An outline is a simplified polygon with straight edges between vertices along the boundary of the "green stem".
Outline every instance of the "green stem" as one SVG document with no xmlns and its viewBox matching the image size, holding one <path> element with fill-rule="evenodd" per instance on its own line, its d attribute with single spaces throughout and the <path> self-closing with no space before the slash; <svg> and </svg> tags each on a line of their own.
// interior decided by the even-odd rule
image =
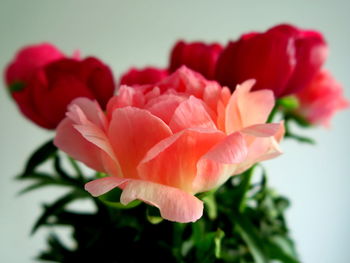
<svg viewBox="0 0 350 263">
<path fill-rule="evenodd" d="M 267 123 L 272 123 L 275 116 L 277 112 L 279 105 L 276 101 L 276 104 L 273 108 L 268 118 Z"/>
<path fill-rule="evenodd" d="M 247 194 L 249 190 L 253 173 L 255 166 L 253 166 L 242 175 L 244 176 L 243 178 L 240 186 L 241 188 L 241 196 L 239 204 L 239 210 L 242 214 L 244 212 L 246 205 Z"/>
<path fill-rule="evenodd" d="M 78 178 L 82 180 L 84 180 L 83 172 L 82 171 L 75 160 L 73 158 L 69 157 L 68 156 L 69 161 L 71 164 L 73 168 L 77 174 Z"/>
</svg>

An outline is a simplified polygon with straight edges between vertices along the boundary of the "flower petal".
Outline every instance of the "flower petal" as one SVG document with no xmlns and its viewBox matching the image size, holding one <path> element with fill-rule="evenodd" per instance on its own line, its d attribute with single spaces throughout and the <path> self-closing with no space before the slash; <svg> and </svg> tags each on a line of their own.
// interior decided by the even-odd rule
<svg viewBox="0 0 350 263">
<path fill-rule="evenodd" d="M 106 177 L 94 180 L 85 184 L 85 190 L 89 192 L 92 196 L 96 197 L 104 194 L 118 186 L 128 181 L 130 179 L 121 178 L 114 176 L 110 176 Z"/>
<path fill-rule="evenodd" d="M 198 160 L 205 154 L 215 145 L 225 137 L 224 133 L 217 131 L 212 131 L 196 129 L 188 129 L 167 138 L 156 145 L 147 153 L 145 157 L 140 163 L 138 169 L 140 176 L 143 180 L 156 182 L 162 184 L 179 188 L 186 191 L 191 192 L 192 190 L 192 181 L 196 174 Z"/>
<path fill-rule="evenodd" d="M 236 168 L 238 163 L 244 162 L 247 156 L 248 150 L 243 136 L 238 132 L 236 132 L 228 136 L 223 140 L 217 144 L 200 159 L 197 164 L 197 174 L 193 182 L 193 187 L 195 190 L 195 192 L 201 192 L 209 190 L 223 183 L 232 175 Z"/>
<path fill-rule="evenodd" d="M 185 97 L 183 96 L 172 94 L 164 94 L 166 95 L 161 95 L 154 98 L 149 101 L 145 107 L 145 109 L 149 110 L 152 114 L 162 119 L 165 123 L 169 124 L 171 120 L 176 109 L 178 108 L 179 104 L 185 100 Z"/>
<path fill-rule="evenodd" d="M 128 106 L 141 107 L 142 107 L 144 103 L 144 98 L 140 88 L 135 88 L 124 85 L 122 85 L 118 91 L 118 95 L 111 98 L 108 103 L 107 106 L 107 111 L 108 115 L 112 115 L 113 110 L 117 108 L 120 108 Z"/>
<path fill-rule="evenodd" d="M 255 125 L 242 130 L 241 132 L 245 135 L 245 138 L 248 144 L 248 153 L 246 161 L 242 163 L 236 173 L 242 172 L 250 167 L 255 163 L 274 158 L 282 154 L 281 150 L 278 143 L 283 137 L 284 131 L 284 126 L 282 122 L 278 124 L 271 124 Z M 266 130 L 263 132 L 264 128 Z"/>
<path fill-rule="evenodd" d="M 85 114 L 79 106 L 75 104 L 70 106 L 70 110 L 67 114 L 76 124 L 73 125 L 75 129 L 77 129 L 84 138 L 88 141 L 95 145 L 109 155 L 110 158 L 117 162 L 117 160 L 114 153 L 110 143 L 105 132 L 99 126 L 92 122 L 88 120 Z"/>
<path fill-rule="evenodd" d="M 245 127 L 252 125 L 261 123 L 265 123 L 273 107 L 275 102 L 273 92 L 270 90 L 262 90 L 250 92 L 251 89 L 255 82 L 256 81 L 250 80 L 238 85 L 235 91 L 231 97 L 226 108 L 225 125 L 227 135 L 228 134 L 239 130 Z"/>
<path fill-rule="evenodd" d="M 217 129 L 214 123 L 204 105 L 202 101 L 198 99 L 191 95 L 190 98 L 179 105 L 175 111 L 169 125 L 173 132 L 175 133 L 179 131 L 183 130 L 187 128 L 203 128 L 213 130 Z"/>
<path fill-rule="evenodd" d="M 195 222 L 202 216 L 203 210 L 203 203 L 198 199 L 192 195 L 176 188 L 150 182 L 138 180 L 131 180 L 124 189 L 121 196 L 121 203 L 126 205 L 132 201 L 138 199 L 157 207 L 160 211 L 162 217 L 168 220 L 182 223 Z"/>
<path fill-rule="evenodd" d="M 172 133 L 169 127 L 160 119 L 147 111 L 132 107 L 126 107 L 114 110 L 109 129 L 108 134 L 111 144 L 122 169 L 123 175 L 128 178 L 136 178 L 138 177 L 136 169 L 137 166 L 148 150 L 152 148 L 155 144 L 167 137 L 173 134 Z"/>
<path fill-rule="evenodd" d="M 241 130 L 242 133 L 257 137 L 268 137 L 273 136 L 279 132 L 281 128 L 281 124 L 282 124 L 283 127 L 283 123 L 269 123 L 265 124 L 258 124 L 247 127 Z"/>
<path fill-rule="evenodd" d="M 96 146 L 85 139 L 73 126 L 74 124 L 72 120 L 66 117 L 59 125 L 56 130 L 56 136 L 54 140 L 54 144 L 63 151 L 73 158 L 80 161 L 84 163 L 91 168 L 98 171 L 104 172 L 104 166 L 102 160 L 101 161 L 100 149 Z"/>
</svg>

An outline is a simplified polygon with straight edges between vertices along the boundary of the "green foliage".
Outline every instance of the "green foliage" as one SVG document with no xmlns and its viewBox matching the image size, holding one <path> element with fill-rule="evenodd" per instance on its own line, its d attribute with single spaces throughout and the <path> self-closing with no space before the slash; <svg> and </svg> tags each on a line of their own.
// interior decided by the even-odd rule
<svg viewBox="0 0 350 263">
<path fill-rule="evenodd" d="M 55 155 L 57 151 L 57 147 L 54 145 L 52 140 L 49 140 L 49 141 L 45 143 L 41 146 L 32 154 L 27 162 L 23 173 L 18 176 L 21 177 L 25 177 L 30 175 L 43 163 L 49 158 L 53 155 Z"/>
<path fill-rule="evenodd" d="M 299 105 L 297 98 L 293 96 L 287 96 L 289 97 L 284 97 L 277 100 L 275 106 L 272 111 L 268 119 L 269 124 L 270 123 L 277 120 L 276 116 L 279 117 L 277 121 L 284 120 L 285 132 L 284 138 L 288 139 L 292 139 L 297 141 L 301 143 L 311 144 L 315 144 L 315 142 L 312 138 L 302 135 L 298 134 L 291 129 L 291 126 L 294 125 L 301 128 L 309 128 L 313 127 L 306 119 L 297 112 Z"/>
<path fill-rule="evenodd" d="M 221 187 L 206 193 L 201 193 L 197 197 L 202 199 L 205 204 L 205 211 L 203 217 L 195 223 L 182 224 L 164 220 L 160 217 L 158 209 L 138 201 L 133 202 L 127 206 L 123 206 L 119 201 L 121 191 L 117 188 L 97 198 L 92 198 L 84 189 L 84 185 L 87 181 L 76 162 L 70 158 L 70 162 L 75 172 L 74 176 L 69 174 L 61 164 L 61 158 L 52 143 L 48 142 L 31 156 L 24 171 L 18 179 L 34 182 L 21 192 L 26 192 L 43 187 L 54 185 L 67 188 L 68 192 L 52 203 L 44 205 L 43 212 L 33 227 L 32 233 L 43 226 L 51 229 L 55 227 L 68 226 L 72 229 L 72 237 L 75 247 L 68 247 L 60 240 L 59 236 L 52 234 L 48 237 L 47 248 L 37 258 L 42 261 L 59 262 L 100 262 L 105 263 L 120 262 L 127 263 L 148 261 L 155 262 L 199 262 L 203 263 L 220 262 L 245 263 L 252 262 L 263 263 L 272 262 L 295 263 L 299 262 L 295 250 L 294 245 L 289 236 L 284 214 L 289 205 L 288 200 L 278 194 L 267 186 L 267 178 L 264 169 L 252 168 L 240 175 L 236 176 Z M 68 209 L 68 204 L 82 198 L 89 199 L 96 207 L 96 211 L 91 213 L 75 212 Z M 54 174 L 42 172 L 40 168 L 42 164 L 51 162 Z M 252 179 L 261 170 L 261 179 L 258 183 L 252 184 Z M 96 173 L 97 178 L 105 175 Z"/>
</svg>

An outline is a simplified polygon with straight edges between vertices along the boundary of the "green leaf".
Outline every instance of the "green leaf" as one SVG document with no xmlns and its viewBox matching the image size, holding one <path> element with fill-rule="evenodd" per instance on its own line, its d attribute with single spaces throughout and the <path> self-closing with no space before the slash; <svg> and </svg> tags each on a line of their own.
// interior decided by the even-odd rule
<svg viewBox="0 0 350 263">
<path fill-rule="evenodd" d="M 57 153 L 54 158 L 54 168 L 58 175 L 62 178 L 66 180 L 70 180 L 69 181 L 72 179 L 64 170 L 61 165 L 61 159 L 59 155 Z"/>
<path fill-rule="evenodd" d="M 298 142 L 310 144 L 315 145 L 316 143 L 314 139 L 307 137 L 295 134 L 289 131 L 287 133 L 286 131 L 285 138 L 294 139 L 298 141 Z"/>
<path fill-rule="evenodd" d="M 269 238 L 269 244 L 271 244 L 275 247 L 274 248 L 276 254 L 276 250 L 280 250 L 279 254 L 283 254 L 282 253 L 289 257 L 294 259 L 297 263 L 298 259 L 297 261 L 298 256 L 296 252 L 295 247 L 293 242 L 289 237 L 280 235 L 274 235 Z"/>
<path fill-rule="evenodd" d="M 235 214 L 236 226 L 238 231 L 243 239 L 247 245 L 256 263 L 265 263 L 269 262 L 269 260 L 266 252 L 264 248 L 264 242 L 260 236 L 259 236 L 258 232 L 250 221 L 248 217 L 242 214 Z"/>
<path fill-rule="evenodd" d="M 44 211 L 35 224 L 32 229 L 31 233 L 33 234 L 37 231 L 39 227 L 48 223 L 49 222 L 47 222 L 50 216 L 54 215 L 63 210 L 66 205 L 71 202 L 78 199 L 83 198 L 88 196 L 82 191 L 72 191 L 62 197 L 54 202 L 54 203 L 45 206 L 45 210 Z"/>
<path fill-rule="evenodd" d="M 215 245 L 216 232 L 209 232 L 211 233 L 207 233 L 203 236 L 201 238 L 198 242 L 195 243 L 196 251 L 196 255 L 197 261 L 195 262 L 212 262 L 215 257 L 216 248 Z"/>
<path fill-rule="evenodd" d="M 205 230 L 204 220 L 201 219 L 192 224 L 192 237 L 191 237 L 195 244 L 199 242 L 202 238 Z"/>
<path fill-rule="evenodd" d="M 236 200 L 236 201 L 239 206 L 239 211 L 243 213 L 246 206 L 246 196 L 248 191 L 250 187 L 251 179 L 252 178 L 255 166 L 252 166 L 252 167 L 242 174 L 241 173 L 242 179 L 242 180 L 237 190 L 238 196 L 237 194 L 238 200 Z"/>
<path fill-rule="evenodd" d="M 66 180 L 66 178 L 60 178 L 47 173 L 41 172 L 31 172 L 33 173 L 26 174 L 26 176 L 21 178 L 21 174 L 18 178 L 17 176 L 16 179 L 25 180 L 34 180 L 34 183 L 26 187 L 19 192 L 19 196 L 23 194 L 42 187 L 49 186 L 60 186 L 73 187 L 83 191 L 83 186 L 80 184 L 71 180 Z"/>
<path fill-rule="evenodd" d="M 37 167 L 38 166 L 44 162 L 52 155 L 57 152 L 57 147 L 54 145 L 52 140 L 50 140 L 43 145 L 38 148 L 31 156 L 27 162 L 24 172 L 20 175 L 20 178 L 23 178 L 31 174 Z"/>
<path fill-rule="evenodd" d="M 70 184 L 83 189 L 86 182 L 83 177 L 83 176 L 76 178 L 71 176 L 62 168 L 61 163 L 61 159 L 59 155 L 57 154 L 56 153 L 54 160 L 54 168 L 57 173 L 62 180 L 65 181 Z"/>
<path fill-rule="evenodd" d="M 36 189 L 50 185 L 57 185 L 57 183 L 56 182 L 40 181 L 38 182 L 37 182 L 33 184 L 28 186 L 21 190 L 18 194 L 21 195 L 27 193 Z"/>
<path fill-rule="evenodd" d="M 66 259 L 67 261 L 67 255 L 71 253 L 70 252 L 55 234 L 51 233 L 49 237 L 48 238 L 47 242 L 49 246 L 49 250 L 40 254 L 37 258 L 37 259 L 42 260 L 54 262 L 65 262 Z"/>
<path fill-rule="evenodd" d="M 278 239 L 270 240 L 268 240 L 270 241 L 265 243 L 267 248 L 269 252 L 270 257 L 273 259 L 279 260 L 284 263 L 299 263 L 299 262 L 293 254 L 295 253 L 293 248 L 290 247 L 291 244 L 280 236 Z"/>
<path fill-rule="evenodd" d="M 22 174 L 19 175 L 15 177 L 15 179 L 20 180 L 46 180 L 48 178 L 52 178 L 52 175 L 48 173 L 42 172 L 32 172 L 25 175 L 27 176 L 23 177 L 22 178 Z"/>
</svg>

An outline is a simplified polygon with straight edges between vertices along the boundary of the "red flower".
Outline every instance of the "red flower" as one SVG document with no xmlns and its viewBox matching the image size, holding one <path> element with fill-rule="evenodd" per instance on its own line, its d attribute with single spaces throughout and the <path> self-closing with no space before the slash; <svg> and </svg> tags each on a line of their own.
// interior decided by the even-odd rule
<svg viewBox="0 0 350 263">
<path fill-rule="evenodd" d="M 215 69 L 216 63 L 219 56 L 222 50 L 222 46 L 216 43 L 210 44 L 206 44 L 201 42 L 197 42 L 187 43 L 183 41 L 179 41 L 173 48 L 171 53 L 169 71 L 173 72 L 179 68 L 184 65 L 191 69 L 200 73 L 205 77 L 210 80 L 214 79 Z"/>
<path fill-rule="evenodd" d="M 221 54 L 217 63 L 216 74 L 216 78 L 222 85 L 226 85 L 233 89 L 238 84 L 247 79 L 253 78 L 258 81 L 254 89 L 269 89 L 273 90 L 276 97 L 280 97 L 298 92 L 305 88 L 319 71 L 326 57 L 327 51 L 327 46 L 323 37 L 319 32 L 313 31 L 302 30 L 290 25 L 279 25 L 270 29 L 264 33 L 251 33 L 243 35 L 238 41 L 230 42 Z"/>
<path fill-rule="evenodd" d="M 112 74 L 109 68 L 96 58 L 91 57 L 80 61 L 75 59 L 66 58 L 52 46 L 46 45 L 33 46 L 28 47 L 19 52 L 15 59 L 8 67 L 6 71 L 6 81 L 9 86 L 12 96 L 23 114 L 29 119 L 41 127 L 49 129 L 55 129 L 59 122 L 64 118 L 67 106 L 74 98 L 81 97 L 86 97 L 97 100 L 104 109 L 105 105 L 114 92 L 115 86 Z M 49 52 L 50 48 L 57 53 Z"/>
<path fill-rule="evenodd" d="M 44 44 L 33 45 L 27 46 L 23 48 L 16 54 L 15 58 L 9 65 L 6 69 L 5 74 L 5 81 L 7 85 L 11 85 L 17 82 L 27 82 L 34 73 L 35 71 L 49 63 L 54 61 L 65 57 L 65 55 L 59 51 L 56 47 L 48 43 L 42 43 Z"/>
<path fill-rule="evenodd" d="M 160 69 L 152 67 L 147 67 L 143 69 L 140 69 L 132 68 L 121 76 L 120 84 L 123 85 L 141 85 L 154 84 L 160 81 L 169 75 L 166 69 Z"/>
</svg>

